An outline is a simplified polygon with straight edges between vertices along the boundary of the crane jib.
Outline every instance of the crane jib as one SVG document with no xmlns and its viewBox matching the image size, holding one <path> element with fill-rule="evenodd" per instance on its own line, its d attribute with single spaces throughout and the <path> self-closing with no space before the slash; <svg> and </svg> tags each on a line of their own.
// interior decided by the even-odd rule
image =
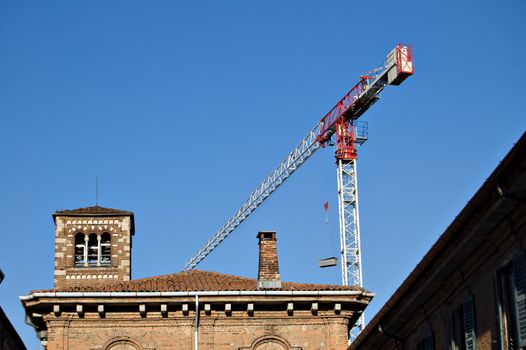
<svg viewBox="0 0 526 350">
<path fill-rule="evenodd" d="M 186 264 L 183 271 L 193 269 L 200 262 L 237 228 L 253 212 L 320 147 L 324 147 L 336 131 L 336 122 L 343 117 L 346 122 L 357 120 L 363 114 L 379 99 L 379 94 L 387 84 L 398 85 L 413 73 L 412 51 L 410 46 L 397 45 L 388 55 L 383 65 L 368 75 L 361 76 L 359 81 L 317 124 L 288 155 L 271 174 L 267 176 L 241 207 L 198 251 Z"/>
</svg>

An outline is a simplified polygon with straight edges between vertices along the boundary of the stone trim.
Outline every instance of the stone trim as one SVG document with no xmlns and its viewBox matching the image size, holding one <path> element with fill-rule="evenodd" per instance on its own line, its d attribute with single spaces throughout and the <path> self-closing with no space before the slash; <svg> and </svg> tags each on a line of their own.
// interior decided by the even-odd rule
<svg viewBox="0 0 526 350">
<path fill-rule="evenodd" d="M 113 338 L 106 342 L 103 346 L 99 346 L 91 348 L 91 350 L 111 350 L 112 347 L 122 344 L 131 345 L 137 349 L 138 350 L 155 350 L 155 348 L 149 347 L 143 347 L 142 345 L 132 338 L 127 336 L 119 336 Z"/>
<path fill-rule="evenodd" d="M 291 346 L 289 342 L 285 339 L 284 338 L 277 335 L 265 335 L 259 337 L 252 341 L 251 345 L 246 347 L 241 347 L 237 349 L 242 350 L 254 350 L 261 345 L 262 345 L 268 342 L 275 342 L 281 345 L 287 350 L 302 350 L 302 347 Z"/>
</svg>

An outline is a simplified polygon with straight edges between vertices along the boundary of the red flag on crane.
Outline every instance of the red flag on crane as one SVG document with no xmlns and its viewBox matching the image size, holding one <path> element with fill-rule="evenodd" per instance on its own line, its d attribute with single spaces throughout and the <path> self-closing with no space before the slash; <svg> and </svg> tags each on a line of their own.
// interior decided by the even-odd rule
<svg viewBox="0 0 526 350">
<path fill-rule="evenodd" d="M 324 206 L 324 208 L 326 215 L 326 224 L 328 224 L 328 213 L 329 203 L 327 202 L 325 202 L 323 206 Z"/>
</svg>

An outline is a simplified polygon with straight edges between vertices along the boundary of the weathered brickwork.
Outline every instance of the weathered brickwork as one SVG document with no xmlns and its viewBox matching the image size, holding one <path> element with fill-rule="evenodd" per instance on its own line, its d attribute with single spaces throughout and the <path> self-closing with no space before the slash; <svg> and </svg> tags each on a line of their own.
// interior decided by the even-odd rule
<svg viewBox="0 0 526 350">
<path fill-rule="evenodd" d="M 131 242 L 132 236 L 130 216 L 81 217 L 56 215 L 55 219 L 56 225 L 55 248 L 55 272 L 54 287 L 90 285 L 97 281 L 128 281 L 131 277 Z M 86 266 L 75 266 L 75 237 L 79 232 L 87 237 L 94 232 L 99 237 L 104 233 L 108 233 L 111 238 L 111 262 L 109 266 Z"/>
<path fill-rule="evenodd" d="M 201 310 L 197 336 L 199 349 L 254 349 L 266 342 L 281 343 L 288 349 L 345 349 L 347 345 L 348 322 L 339 315 L 320 315 L 314 318 L 309 313 L 288 316 L 286 312 L 278 313 L 262 313 L 252 316 L 235 313 L 228 317 L 214 313 L 207 315 Z M 139 349 L 153 349 L 158 350 L 177 349 L 188 350 L 195 349 L 195 313 L 191 312 L 186 316 L 163 316 L 158 313 L 153 313 L 144 318 L 132 312 L 115 315 L 109 314 L 103 319 L 97 315 L 87 314 L 81 319 L 75 314 L 64 314 L 59 317 L 50 316 L 46 319 L 49 328 L 47 344 L 47 350 L 82 350 L 109 349 L 108 345 L 119 341 L 128 345 L 137 344 Z"/>
<path fill-rule="evenodd" d="M 272 231 L 263 231 L 258 233 L 259 255 L 258 278 L 258 288 L 262 289 L 269 288 L 281 288 L 281 281 L 279 271 L 276 238 L 276 232 Z"/>
<path fill-rule="evenodd" d="M 400 334 L 407 334 L 406 343 L 409 349 L 414 349 L 420 340 L 430 334 L 434 335 L 435 349 L 448 349 L 451 343 L 449 323 L 450 314 L 461 308 L 464 301 L 472 295 L 476 317 L 475 327 L 477 350 L 483 350 L 498 349 L 499 342 L 498 329 L 498 317 L 496 307 L 495 285 L 497 277 L 497 271 L 508 263 L 518 254 L 526 249 L 526 211 L 523 207 L 513 215 L 517 221 L 511 221 L 504 222 L 495 230 L 491 240 L 486 241 L 475 254 L 467 258 L 459 269 L 449 276 L 442 286 L 436 292 L 403 329 Z M 518 224 L 521 229 L 516 231 L 509 228 L 514 224 Z"/>
</svg>

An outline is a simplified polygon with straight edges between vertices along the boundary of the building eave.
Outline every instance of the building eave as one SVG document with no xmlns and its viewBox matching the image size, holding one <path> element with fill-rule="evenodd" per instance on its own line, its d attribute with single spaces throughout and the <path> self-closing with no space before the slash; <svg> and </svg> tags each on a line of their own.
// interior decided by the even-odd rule
<svg viewBox="0 0 526 350">
<path fill-rule="evenodd" d="M 135 297 L 139 298 L 160 297 L 202 296 L 348 296 L 374 298 L 374 293 L 362 291 L 354 291 L 350 290 L 342 291 L 278 291 L 274 290 L 264 291 L 259 290 L 257 291 L 192 291 L 156 292 L 37 292 L 24 296 L 19 297 L 21 301 L 27 301 L 39 298 L 112 298 L 126 298 Z"/>
<path fill-rule="evenodd" d="M 191 307 L 198 298 L 201 304 L 215 307 L 217 312 L 227 312 L 227 303 L 231 311 L 237 304 L 237 310 L 244 308 L 247 313 L 258 311 L 259 306 L 266 308 L 272 305 L 277 313 L 286 312 L 290 316 L 289 310 L 317 313 L 319 306 L 325 316 L 330 315 L 349 319 L 349 324 L 354 324 L 358 319 L 375 294 L 365 291 L 348 290 L 342 291 L 323 291 L 313 290 L 297 291 L 293 290 L 277 291 L 209 291 L 135 292 L 36 292 L 20 297 L 28 319 L 34 325 L 37 331 L 45 331 L 47 327 L 47 320 L 59 317 L 64 310 L 66 317 L 82 318 L 85 311 L 92 314 L 101 313 L 93 308 L 102 307 L 103 312 L 134 312 L 145 318 L 150 311 L 154 317 L 165 310 L 164 314 L 177 312 L 187 316 L 196 311 Z M 146 308 L 151 308 L 147 313 Z"/>
</svg>

